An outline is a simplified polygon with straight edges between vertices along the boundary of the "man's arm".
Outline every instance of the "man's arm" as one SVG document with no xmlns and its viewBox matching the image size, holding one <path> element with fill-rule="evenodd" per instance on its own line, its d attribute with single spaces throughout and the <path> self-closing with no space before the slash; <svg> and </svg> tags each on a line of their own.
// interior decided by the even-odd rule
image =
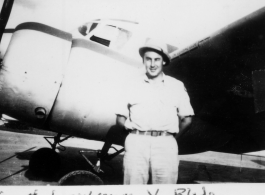
<svg viewBox="0 0 265 195">
<path fill-rule="evenodd" d="M 124 127 L 124 124 L 126 120 L 126 117 L 121 115 L 117 115 L 116 121 L 116 125 L 121 126 L 119 127 Z"/>
<path fill-rule="evenodd" d="M 103 146 L 100 154 L 100 158 L 103 159 L 108 157 L 108 152 L 111 146 L 116 139 L 117 142 L 118 137 L 123 136 L 124 136 L 124 132 L 123 134 L 124 128 L 124 122 L 125 124 L 126 117 L 121 115 L 117 115 L 116 120 L 116 125 L 112 126 L 107 133 L 105 140 L 105 142 Z"/>
<path fill-rule="evenodd" d="M 176 138 L 179 138 L 180 137 L 187 132 L 187 131 L 191 125 L 192 121 L 192 116 L 179 116 L 180 120 L 179 129 L 179 133 L 177 133 Z"/>
</svg>

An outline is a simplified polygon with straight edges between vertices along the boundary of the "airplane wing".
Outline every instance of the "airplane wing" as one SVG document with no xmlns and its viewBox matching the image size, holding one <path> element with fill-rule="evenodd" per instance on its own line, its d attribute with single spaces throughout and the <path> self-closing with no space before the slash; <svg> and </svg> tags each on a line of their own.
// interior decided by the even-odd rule
<svg viewBox="0 0 265 195">
<path fill-rule="evenodd" d="M 191 129 L 179 139 L 180 153 L 193 153 L 211 150 L 233 153 L 243 153 L 253 151 L 265 150 L 265 83 L 265 57 L 264 53 L 265 45 L 265 6 L 257 11 L 233 23 L 189 47 L 175 53 L 171 53 L 173 57 L 173 62 L 166 68 L 166 73 L 183 81 L 184 82 L 190 96 L 192 105 L 195 110 L 196 117 Z"/>
</svg>

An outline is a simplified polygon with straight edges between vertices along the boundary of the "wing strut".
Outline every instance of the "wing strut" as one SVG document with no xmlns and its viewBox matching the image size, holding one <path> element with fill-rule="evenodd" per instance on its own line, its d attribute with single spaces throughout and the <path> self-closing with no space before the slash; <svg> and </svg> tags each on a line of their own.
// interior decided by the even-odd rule
<svg viewBox="0 0 265 195">
<path fill-rule="evenodd" d="M 3 34 L 7 23 L 11 12 L 13 6 L 14 0 L 4 0 L 4 2 L 1 10 L 0 17 L 0 41 L 1 43 L 2 36 Z"/>
</svg>

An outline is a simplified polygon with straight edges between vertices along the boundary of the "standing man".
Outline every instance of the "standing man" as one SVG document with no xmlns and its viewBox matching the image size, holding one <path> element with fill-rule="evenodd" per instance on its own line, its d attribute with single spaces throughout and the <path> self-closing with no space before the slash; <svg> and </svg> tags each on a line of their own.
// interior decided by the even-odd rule
<svg viewBox="0 0 265 195">
<path fill-rule="evenodd" d="M 175 136 L 178 132 L 184 132 L 191 123 L 191 117 L 194 113 L 190 103 L 189 97 L 182 82 L 174 78 L 168 76 L 163 73 L 163 67 L 170 63 L 170 57 L 167 51 L 167 45 L 159 43 L 149 38 L 145 46 L 139 49 L 140 56 L 142 57 L 146 72 L 142 77 L 138 78 L 128 86 L 125 95 L 123 105 L 117 113 L 117 126 L 123 126 L 130 132 L 125 141 L 124 170 L 124 184 L 146 184 L 150 179 L 153 184 L 176 184 L 178 176 L 178 147 Z"/>
</svg>

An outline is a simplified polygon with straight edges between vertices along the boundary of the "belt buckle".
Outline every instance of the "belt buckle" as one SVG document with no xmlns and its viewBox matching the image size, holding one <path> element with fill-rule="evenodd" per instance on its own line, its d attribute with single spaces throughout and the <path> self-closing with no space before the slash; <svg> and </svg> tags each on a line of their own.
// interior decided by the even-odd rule
<svg viewBox="0 0 265 195">
<path fill-rule="evenodd" d="M 156 137 L 159 135 L 159 132 L 155 131 L 151 131 L 151 136 Z"/>
</svg>

